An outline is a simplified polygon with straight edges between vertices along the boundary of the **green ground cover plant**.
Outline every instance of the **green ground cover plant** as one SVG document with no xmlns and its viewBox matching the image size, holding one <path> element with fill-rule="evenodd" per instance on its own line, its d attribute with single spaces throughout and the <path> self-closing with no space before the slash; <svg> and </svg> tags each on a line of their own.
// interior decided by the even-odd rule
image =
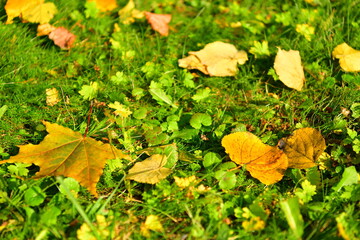
<svg viewBox="0 0 360 240">
<path fill-rule="evenodd" d="M 19 155 L 19 145 L 41 144 L 49 133 L 45 122 L 54 123 L 121 150 L 128 157 L 108 159 L 96 187 L 98 196 L 72 178 L 64 176 L 51 176 L 33 179 L 40 166 L 27 163 L 4 163 L 0 165 L 0 239 L 276 239 L 360 239 L 360 193 L 359 176 L 360 150 L 360 71 L 344 71 L 338 60 L 332 57 L 333 48 L 345 42 L 355 49 L 360 49 L 360 2 L 347 0 L 241 1 L 172 0 L 134 1 L 134 7 L 138 12 L 120 12 L 129 1 L 116 1 L 117 6 L 108 11 L 100 11 L 95 2 L 58 0 L 53 2 L 57 10 L 50 22 L 53 26 L 63 27 L 77 37 L 71 46 L 62 49 L 46 36 L 37 36 L 38 23 L 24 22 L 23 15 L 14 18 L 12 24 L 7 24 L 6 1 L 0 1 L 0 160 L 7 160 Z M 281 180 L 274 184 L 266 185 L 250 175 L 245 166 L 241 167 L 230 159 L 221 143 L 223 138 L 231 133 L 247 131 L 260 138 L 264 144 L 283 149 L 281 140 L 301 128 L 317 129 L 325 140 L 326 148 L 313 167 L 302 169 L 287 168 Z M 178 60 L 188 56 L 189 51 L 200 51 L 208 44 L 217 41 L 230 43 L 247 53 L 248 60 L 238 68 L 234 76 L 220 77 L 207 75 L 202 72 L 179 67 Z M 279 78 L 273 63 L 279 48 L 299 51 L 306 79 L 301 91 L 287 87 Z M 142 11 L 171 15 L 168 35 L 164 36 L 155 31 L 145 18 L 138 15 Z M 143 164 L 148 160 L 159 161 L 159 168 L 146 170 L 140 179 L 132 173 L 139 162 Z"/>
</svg>

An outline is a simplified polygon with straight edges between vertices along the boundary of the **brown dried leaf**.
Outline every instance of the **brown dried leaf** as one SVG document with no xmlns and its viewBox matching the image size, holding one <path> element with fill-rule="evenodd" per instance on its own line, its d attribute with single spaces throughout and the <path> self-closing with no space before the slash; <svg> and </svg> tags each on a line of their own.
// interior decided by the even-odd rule
<svg viewBox="0 0 360 240">
<path fill-rule="evenodd" d="M 160 33 L 160 35 L 164 36 L 168 36 L 169 32 L 169 28 L 168 24 L 170 23 L 172 16 L 169 14 L 157 14 L 149 12 L 145 12 L 145 15 L 148 22 L 151 25 L 152 29 Z"/>
<path fill-rule="evenodd" d="M 49 34 L 49 38 L 55 42 L 53 43 L 63 49 L 70 49 L 76 38 L 76 36 L 63 27 L 59 27 L 57 28 Z"/>
</svg>

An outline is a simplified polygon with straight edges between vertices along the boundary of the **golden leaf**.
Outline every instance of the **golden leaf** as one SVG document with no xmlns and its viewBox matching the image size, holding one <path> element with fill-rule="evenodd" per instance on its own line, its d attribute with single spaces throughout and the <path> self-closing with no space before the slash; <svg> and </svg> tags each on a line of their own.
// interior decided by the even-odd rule
<svg viewBox="0 0 360 240">
<path fill-rule="evenodd" d="M 53 26 L 48 23 L 44 23 L 46 24 L 39 24 L 37 28 L 37 36 L 42 36 L 49 35 L 52 31 L 56 30 L 56 27 Z"/>
<path fill-rule="evenodd" d="M 254 178 L 256 178 L 265 184 L 272 184 L 281 180 L 285 171 L 288 166 L 288 161 L 286 156 L 280 149 L 265 144 L 257 137 L 251 133 L 247 132 L 238 132 L 225 136 L 222 140 L 222 145 L 229 155 L 231 160 L 240 165 L 245 165 L 247 169 Z"/>
<path fill-rule="evenodd" d="M 175 182 L 178 187 L 183 189 L 189 187 L 191 185 L 193 185 L 197 183 L 197 181 L 196 176 L 193 175 L 189 177 L 182 178 L 175 176 L 174 177 Z"/>
<path fill-rule="evenodd" d="M 169 27 L 168 24 L 170 23 L 172 16 L 169 14 L 157 14 L 149 12 L 145 12 L 145 16 L 149 24 L 151 25 L 152 29 L 160 33 L 160 35 L 164 36 L 168 36 L 169 31 Z"/>
<path fill-rule="evenodd" d="M 287 87 L 292 88 L 301 92 L 305 79 L 303 68 L 301 64 L 301 59 L 299 51 L 292 50 L 286 51 L 279 48 L 276 57 L 275 56 L 274 68 L 279 78 Z"/>
<path fill-rule="evenodd" d="M 87 0 L 89 2 L 93 2 L 95 1 L 96 5 L 97 8 L 102 12 L 110 11 L 118 7 L 117 6 L 116 0 Z"/>
<path fill-rule="evenodd" d="M 188 52 L 190 56 L 179 60 L 178 62 L 179 66 L 184 68 L 191 69 L 197 69 L 206 74 L 213 76 L 235 76 L 238 70 L 237 64 L 244 64 L 248 59 L 246 51 L 238 51 L 234 45 L 217 41 L 212 43 L 207 44 L 202 50 L 193 52 Z"/>
<path fill-rule="evenodd" d="M 335 48 L 332 53 L 333 58 L 335 58 L 339 59 L 339 63 L 342 69 L 347 72 L 359 72 L 360 70 L 360 51 L 354 49 L 345 43 L 343 43 L 335 47 Z"/>
<path fill-rule="evenodd" d="M 285 139 L 280 140 L 280 142 L 283 141 L 283 150 L 288 158 L 289 168 L 297 168 L 301 169 L 308 168 L 315 166 L 315 162 L 323 152 L 326 147 L 325 140 L 319 131 L 315 129 L 311 128 L 302 128 L 294 131 L 293 135 Z"/>
<path fill-rule="evenodd" d="M 60 103 L 59 94 L 56 88 L 48 88 L 50 89 L 46 89 L 46 104 L 49 106 L 53 106 L 57 104 L 59 101 Z"/>
<path fill-rule="evenodd" d="M 126 178 L 127 179 L 135 180 L 135 181 L 143 183 L 155 184 L 166 178 L 167 176 L 171 174 L 172 170 L 168 168 L 163 167 L 167 162 L 167 158 L 165 155 L 155 154 L 141 162 L 136 163 L 129 171 L 129 172 Z"/>
<path fill-rule="evenodd" d="M 134 20 L 136 19 L 140 19 L 144 17 L 144 12 L 135 9 L 135 4 L 133 0 L 129 0 L 129 1 L 126 6 L 119 10 L 118 15 L 119 13 L 120 22 L 124 24 L 130 24 L 136 21 Z"/>
<path fill-rule="evenodd" d="M 63 49 L 67 49 L 71 48 L 76 38 L 76 36 L 63 27 L 59 27 L 57 28 L 49 34 L 49 39 L 53 40 L 55 45 L 56 45 Z"/>
<path fill-rule="evenodd" d="M 27 10 L 22 12 L 22 19 L 28 21 L 28 22 L 44 24 L 49 22 L 54 16 L 57 11 L 57 9 L 54 3 L 50 2 L 46 3 L 44 3 L 37 5 L 32 8 L 28 8 Z"/>
<path fill-rule="evenodd" d="M 43 0 L 8 0 L 4 8 L 6 8 L 5 9 L 7 16 L 7 20 L 6 24 L 9 24 L 13 22 L 13 18 L 21 16 L 23 13 L 29 9 L 31 9 L 36 6 L 40 5 L 45 1 Z"/>
<path fill-rule="evenodd" d="M 44 121 L 48 134 L 40 144 L 36 145 L 31 144 L 20 146 L 19 155 L 13 156 L 9 160 L 0 161 L 0 163 L 12 163 L 19 162 L 39 165 L 40 171 L 36 174 L 35 178 L 39 178 L 47 176 L 57 176 L 62 175 L 68 177 L 72 177 L 89 190 L 91 194 L 97 196 L 96 189 L 96 185 L 103 171 L 103 167 L 108 159 L 120 158 L 131 159 L 128 155 L 123 154 L 120 150 L 89 137 L 83 137 L 81 133 L 72 131 L 71 129 Z"/>
<path fill-rule="evenodd" d="M 154 215 L 148 215 L 145 221 L 146 222 L 141 224 L 140 229 L 141 235 L 142 235 L 148 238 L 150 237 L 150 232 L 149 230 L 160 232 L 164 231 L 163 227 L 158 216 Z"/>
</svg>

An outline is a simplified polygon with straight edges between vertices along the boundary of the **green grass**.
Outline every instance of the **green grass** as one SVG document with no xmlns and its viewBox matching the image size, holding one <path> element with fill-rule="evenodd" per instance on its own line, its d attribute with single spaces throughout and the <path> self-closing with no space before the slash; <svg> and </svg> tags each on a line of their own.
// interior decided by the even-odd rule
<svg viewBox="0 0 360 240">
<path fill-rule="evenodd" d="M 100 88 L 94 99 L 100 104 L 95 104 L 91 115 L 90 136 L 100 140 L 107 140 L 120 149 L 125 149 L 136 159 L 142 149 L 176 143 L 179 151 L 179 160 L 174 167 L 172 175 L 155 185 L 143 184 L 123 179 L 132 164 L 125 161 L 108 163 L 97 187 L 101 198 L 95 199 L 86 190 L 70 179 L 44 178 L 36 181 L 30 178 L 39 169 L 35 166 L 0 164 L 0 239 L 78 239 L 77 232 L 84 223 L 90 224 L 88 239 L 143 239 L 141 228 L 147 216 L 155 215 L 160 218 L 164 232 L 150 231 L 150 239 L 301 239 L 356 239 L 360 238 L 359 188 L 355 166 L 359 172 L 360 154 L 359 120 L 360 116 L 360 73 L 345 73 L 331 56 L 333 48 L 344 41 L 356 49 L 360 49 L 360 1 L 334 1 L 320 0 L 316 7 L 301 1 L 243 1 L 239 4 L 226 0 L 212 1 L 196 0 L 174 1 L 135 1 L 139 10 L 173 14 L 169 37 L 162 37 L 153 31 L 144 19 L 125 26 L 119 22 L 117 12 L 127 1 L 117 1 L 120 7 L 112 12 L 89 18 L 84 17 L 85 1 L 55 1 L 58 11 L 51 23 L 57 26 L 64 26 L 77 36 L 75 46 L 68 51 L 62 50 L 46 37 L 36 37 L 36 24 L 21 23 L 19 19 L 6 26 L 5 1 L 0 2 L 0 160 L 17 154 L 19 145 L 39 143 L 47 133 L 41 122 L 46 120 L 81 132 L 85 131 L 91 102 L 78 92 L 85 86 L 97 81 Z M 280 182 L 267 186 L 254 179 L 243 169 L 234 169 L 221 144 L 222 137 L 234 131 L 250 131 L 272 146 L 301 126 L 319 129 L 327 142 L 327 158 L 321 162 L 327 167 L 316 167 L 304 170 L 288 170 Z M 209 77 L 195 71 L 196 77 L 178 66 L 177 61 L 191 51 L 201 50 L 205 44 L 216 41 L 228 42 L 249 53 L 249 61 L 239 67 L 236 77 Z M 306 82 L 303 91 L 291 90 L 268 73 L 272 66 L 278 48 L 299 50 L 305 70 Z M 189 177 L 194 175 L 204 186 L 212 188 L 205 192 L 190 189 L 180 189 L 175 183 L 173 177 Z M 112 122 L 112 110 L 107 105 L 116 101 L 126 106 L 134 113 L 123 121 Z M 255 41 L 268 41 L 271 55 L 256 57 L 248 52 Z M 156 82 L 177 107 L 155 99 L 148 90 Z M 191 118 L 196 112 L 211 116 L 211 124 L 196 130 L 191 123 Z M 54 87 L 59 91 L 61 102 L 52 107 L 46 104 L 46 89 Z M 311 24 L 316 30 L 311 41 L 295 31 L 296 24 Z M 286 217 L 297 218 L 295 227 L 291 228 Z M 302 184 L 305 179 L 315 186 L 315 190 Z M 234 29 L 228 25 L 239 21 L 243 25 Z M 95 219 L 105 215 L 106 223 L 100 223 Z M 245 227 L 252 223 L 260 223 L 260 228 Z M 120 24 L 120 31 L 114 33 L 114 23 Z M 76 10 L 83 15 L 82 19 L 73 16 Z"/>
</svg>

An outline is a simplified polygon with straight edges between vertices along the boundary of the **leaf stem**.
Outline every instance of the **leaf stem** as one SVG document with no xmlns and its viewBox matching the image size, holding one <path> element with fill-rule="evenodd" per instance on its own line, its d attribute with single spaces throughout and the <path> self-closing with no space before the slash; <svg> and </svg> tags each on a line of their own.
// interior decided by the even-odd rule
<svg viewBox="0 0 360 240">
<path fill-rule="evenodd" d="M 91 117 L 93 106 L 93 101 L 91 101 L 90 106 L 90 107 L 87 118 L 87 124 L 85 132 L 83 136 L 84 136 L 84 138 L 86 137 L 89 130 L 90 123 L 91 119 Z"/>
</svg>

